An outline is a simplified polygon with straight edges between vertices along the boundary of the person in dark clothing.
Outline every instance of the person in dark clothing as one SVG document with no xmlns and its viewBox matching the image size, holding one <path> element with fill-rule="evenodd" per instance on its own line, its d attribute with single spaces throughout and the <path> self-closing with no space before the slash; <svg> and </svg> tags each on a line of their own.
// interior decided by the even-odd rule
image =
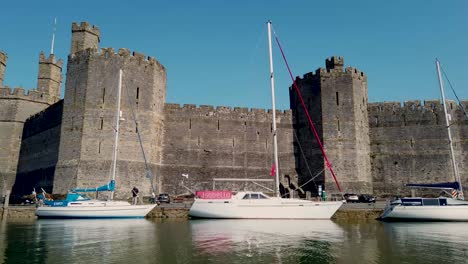
<svg viewBox="0 0 468 264">
<path fill-rule="evenodd" d="M 137 187 L 133 187 L 132 192 L 132 205 L 136 205 L 138 200 L 138 196 L 139 190 Z"/>
</svg>

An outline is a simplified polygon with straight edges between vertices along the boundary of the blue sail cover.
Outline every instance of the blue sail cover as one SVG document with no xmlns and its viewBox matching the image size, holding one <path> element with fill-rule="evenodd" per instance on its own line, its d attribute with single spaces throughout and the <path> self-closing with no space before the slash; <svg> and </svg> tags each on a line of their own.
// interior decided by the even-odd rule
<svg viewBox="0 0 468 264">
<path fill-rule="evenodd" d="M 89 192 L 106 191 L 114 191 L 115 189 L 115 181 L 113 180 L 111 180 L 108 184 L 93 188 L 77 188 L 69 190 L 72 192 Z"/>
<path fill-rule="evenodd" d="M 406 184 L 407 187 L 417 188 L 421 188 L 440 189 L 452 189 L 459 190 L 460 186 L 461 185 L 457 182 L 447 182 L 445 183 L 441 183 L 423 184 Z"/>
</svg>

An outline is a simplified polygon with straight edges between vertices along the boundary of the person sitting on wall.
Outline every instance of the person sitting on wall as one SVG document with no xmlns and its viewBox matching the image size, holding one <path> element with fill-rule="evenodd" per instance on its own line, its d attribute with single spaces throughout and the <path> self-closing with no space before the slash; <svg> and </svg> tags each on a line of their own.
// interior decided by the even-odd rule
<svg viewBox="0 0 468 264">
<path fill-rule="evenodd" d="M 132 192 L 132 205 L 136 205 L 138 200 L 138 196 L 139 190 L 137 187 L 133 187 Z"/>
<path fill-rule="evenodd" d="M 155 204 L 156 202 L 156 196 L 154 192 L 152 192 L 151 195 L 150 202 L 151 204 Z"/>
</svg>

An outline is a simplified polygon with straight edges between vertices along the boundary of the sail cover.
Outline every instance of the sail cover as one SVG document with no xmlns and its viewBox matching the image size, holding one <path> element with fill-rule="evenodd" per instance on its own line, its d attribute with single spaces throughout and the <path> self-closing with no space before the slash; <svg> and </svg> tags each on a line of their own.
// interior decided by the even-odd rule
<svg viewBox="0 0 468 264">
<path fill-rule="evenodd" d="M 448 182 L 444 183 L 440 183 L 424 184 L 406 184 L 407 187 L 417 188 L 421 188 L 440 189 L 452 189 L 459 190 L 460 186 L 458 182 Z"/>
<path fill-rule="evenodd" d="M 72 189 L 69 191 L 74 192 L 89 192 L 106 191 L 114 191 L 115 187 L 115 182 L 116 181 L 112 180 L 110 182 L 104 185 L 98 187 L 90 188 L 78 188 Z"/>
</svg>

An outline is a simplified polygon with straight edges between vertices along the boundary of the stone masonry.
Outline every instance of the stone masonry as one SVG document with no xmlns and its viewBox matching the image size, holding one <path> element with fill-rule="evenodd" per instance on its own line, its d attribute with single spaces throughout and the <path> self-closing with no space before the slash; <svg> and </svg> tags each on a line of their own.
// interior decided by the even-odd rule
<svg viewBox="0 0 468 264">
<path fill-rule="evenodd" d="M 256 183 L 237 181 L 214 182 L 214 178 L 257 179 L 272 180 L 270 170 L 273 163 L 271 110 L 232 107 L 166 103 L 166 69 L 155 59 L 127 49 L 98 48 L 102 33 L 99 28 L 86 22 L 72 24 L 72 38 L 67 67 L 64 99 L 60 100 L 62 62 L 40 53 L 37 89 L 30 89 L 26 95 L 23 88 L 2 87 L 7 57 L 5 53 L 0 53 L 0 195 L 11 189 L 18 195 L 29 193 L 32 188 L 45 188 L 48 192 L 63 193 L 74 187 L 94 187 L 110 181 L 115 126 L 118 71 L 123 70 L 121 131 L 120 135 L 116 179 L 116 197 L 124 199 L 130 196 L 130 188 L 138 185 L 143 195 L 148 195 L 154 185 L 157 192 L 166 192 L 173 195 L 211 188 L 236 190 L 251 189 L 267 191 L 274 188 L 273 181 Z M 410 193 L 403 185 L 409 182 L 451 181 L 452 172 L 442 106 L 439 100 L 411 101 L 403 103 L 368 103 L 367 93 L 368 89 L 367 76 L 357 69 L 344 66 L 344 58 L 334 56 L 325 60 L 325 67 L 295 79 L 331 164 L 344 192 L 373 193 L 379 195 L 406 195 Z M 329 193 L 337 190 L 317 142 L 310 128 L 300 101 L 292 85 L 290 89 L 290 110 L 277 111 L 280 177 L 282 190 L 317 193 L 318 185 L 322 185 Z M 468 184 L 468 121 L 454 102 L 449 102 L 456 155 L 463 184 Z M 154 177 L 152 182 L 146 176 L 145 165 L 137 134 L 137 123 L 148 164 Z M 462 101 L 467 108 L 468 101 Z"/>
</svg>

